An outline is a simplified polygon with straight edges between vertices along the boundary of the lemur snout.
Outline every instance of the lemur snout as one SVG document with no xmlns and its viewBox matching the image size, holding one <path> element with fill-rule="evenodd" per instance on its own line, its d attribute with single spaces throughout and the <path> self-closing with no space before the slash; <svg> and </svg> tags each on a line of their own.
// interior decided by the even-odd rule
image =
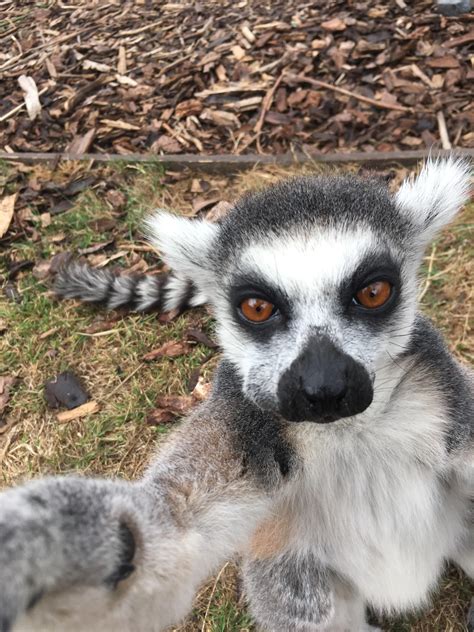
<svg viewBox="0 0 474 632">
<path fill-rule="evenodd" d="M 362 365 L 336 347 L 328 337 L 319 335 L 311 338 L 306 348 L 294 361 L 283 375 L 279 383 L 278 392 L 281 413 L 288 421 L 314 421 L 320 423 L 327 423 L 362 412 L 372 403 L 373 389 L 369 375 Z"/>
</svg>

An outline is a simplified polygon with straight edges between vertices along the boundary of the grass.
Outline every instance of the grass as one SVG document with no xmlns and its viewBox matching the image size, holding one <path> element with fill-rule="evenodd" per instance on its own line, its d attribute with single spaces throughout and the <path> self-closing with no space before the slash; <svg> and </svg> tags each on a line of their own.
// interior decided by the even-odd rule
<svg viewBox="0 0 474 632">
<path fill-rule="evenodd" d="M 4 415 L 11 429 L 0 436 L 0 484 L 5 485 L 38 475 L 79 471 L 83 473 L 137 477 L 150 457 L 157 442 L 170 426 L 153 426 L 146 423 L 158 395 L 188 393 L 188 381 L 210 352 L 199 344 L 186 356 L 144 364 L 142 354 L 172 339 L 181 339 L 186 329 L 195 325 L 211 332 L 210 319 L 204 310 L 190 312 L 169 323 L 160 323 L 156 315 L 139 316 L 111 314 L 72 302 L 58 302 L 47 287 L 29 271 L 20 273 L 16 281 L 22 299 L 21 304 L 0 300 L 0 319 L 7 327 L 1 338 L 0 375 L 16 375 L 19 379 Z M 0 257 L 0 265 L 27 259 L 43 261 L 62 251 L 73 251 L 115 238 L 112 250 L 91 254 L 88 258 L 94 262 L 122 252 L 114 264 L 154 269 L 160 264 L 153 252 L 132 249 L 135 244 L 143 245 L 138 229 L 144 213 L 152 207 L 169 206 L 191 215 L 193 192 L 201 179 L 178 178 L 171 181 L 157 165 L 120 165 L 97 172 L 97 186 L 77 197 L 74 208 L 53 218 L 50 226 L 42 227 L 38 211 L 33 210 L 37 239 L 14 241 Z M 470 329 L 472 289 L 469 278 L 473 256 L 474 206 L 470 206 L 438 240 L 425 259 L 421 288 L 423 309 L 437 321 L 456 356 L 472 363 L 474 346 Z M 242 632 L 254 630 L 240 594 L 238 574 L 230 563 L 198 593 L 194 612 L 178 632 Z M 434 597 L 432 611 L 395 621 L 386 621 L 382 627 L 391 632 L 462 632 L 464 616 L 473 585 L 454 568 L 445 577 L 441 591 Z M 44 382 L 67 368 L 79 375 L 100 409 L 96 414 L 64 424 L 57 423 L 56 412 L 47 407 L 43 393 Z M 244 190 L 271 182 L 284 174 L 279 170 L 253 171 L 233 179 L 205 178 L 206 191 L 223 191 L 230 201 Z M 53 173 L 42 167 L 34 167 L 21 178 L 61 182 L 83 175 L 76 165 L 64 164 Z M 10 166 L 0 164 L 0 194 L 13 192 L 20 182 Z M 124 195 L 124 208 L 116 209 L 105 195 L 111 186 Z"/>
</svg>

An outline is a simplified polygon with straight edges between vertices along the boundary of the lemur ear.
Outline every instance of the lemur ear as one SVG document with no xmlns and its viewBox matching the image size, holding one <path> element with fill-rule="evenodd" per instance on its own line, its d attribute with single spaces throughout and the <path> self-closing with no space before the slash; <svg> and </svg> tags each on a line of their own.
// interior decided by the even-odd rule
<svg viewBox="0 0 474 632">
<path fill-rule="evenodd" d="M 171 268 L 177 274 L 187 278 L 201 286 L 199 282 L 204 275 L 209 274 L 209 255 L 214 241 L 219 231 L 218 225 L 201 219 L 193 219 L 177 216 L 163 210 L 158 210 L 146 220 L 145 227 L 151 244 L 157 248 L 162 258 Z"/>
<path fill-rule="evenodd" d="M 420 231 L 419 236 L 420 242 L 425 245 L 447 224 L 451 221 L 469 197 L 471 168 L 469 162 L 460 159 L 451 158 L 444 160 L 427 160 L 418 176 L 404 181 L 395 196 L 395 200 L 399 208 Z"/>
</svg>

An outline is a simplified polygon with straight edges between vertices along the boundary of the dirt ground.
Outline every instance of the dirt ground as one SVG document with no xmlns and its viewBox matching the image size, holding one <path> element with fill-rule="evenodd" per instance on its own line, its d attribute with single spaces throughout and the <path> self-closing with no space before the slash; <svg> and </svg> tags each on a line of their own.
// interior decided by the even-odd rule
<svg viewBox="0 0 474 632">
<path fill-rule="evenodd" d="M 196 383 L 205 391 L 218 357 L 212 343 L 212 319 L 205 310 L 194 310 L 171 320 L 153 314 L 145 316 L 108 312 L 71 302 L 58 302 L 49 290 L 50 267 L 60 253 L 80 253 L 94 265 L 118 265 L 139 271 L 157 272 L 163 265 L 142 238 L 139 227 L 142 216 L 153 207 L 168 206 L 190 216 L 216 211 L 216 205 L 231 201 L 242 191 L 272 182 L 287 173 L 280 170 L 252 171 L 230 179 L 165 173 L 154 165 L 124 165 L 88 169 L 71 163 L 61 163 L 54 168 L 0 164 L 0 199 L 16 194 L 13 222 L 1 242 L 0 262 L 4 291 L 0 304 L 0 377 L 14 379 L 8 400 L 3 399 L 0 426 L 0 482 L 5 485 L 41 474 L 72 472 L 137 477 L 152 454 L 155 446 L 197 399 Z M 474 342 L 471 329 L 474 205 L 469 206 L 427 252 L 420 284 L 421 305 L 444 332 L 454 353 L 464 362 L 473 362 Z M 178 632 L 241 632 L 254 629 L 245 609 L 234 564 L 230 563 L 199 592 L 192 616 Z M 473 586 L 458 570 L 450 569 L 429 610 L 401 620 L 383 622 L 384 629 L 391 632 L 465 632 L 464 619 Z M 97 407 L 96 413 L 64 422 L 45 400 L 44 382 L 67 369 L 79 376 Z M 169 349 L 153 362 L 143 358 L 150 350 Z M 396 183 L 405 175 L 403 169 L 384 174 Z M 170 343 L 179 349 L 176 354 L 169 353 Z"/>
</svg>

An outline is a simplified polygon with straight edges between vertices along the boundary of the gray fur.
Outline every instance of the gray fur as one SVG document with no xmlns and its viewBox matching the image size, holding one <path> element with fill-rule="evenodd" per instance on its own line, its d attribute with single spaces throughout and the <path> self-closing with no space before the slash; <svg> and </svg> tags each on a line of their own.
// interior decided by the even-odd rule
<svg viewBox="0 0 474 632">
<path fill-rule="evenodd" d="M 61 273 L 59 293 L 116 306 L 138 300 L 165 308 L 186 289 L 189 305 L 209 300 L 215 311 L 224 358 L 216 374 L 212 394 L 171 436 L 142 479 L 134 483 L 73 478 L 44 479 L 0 494 L 0 632 L 159 631 L 180 620 L 190 608 L 199 584 L 235 552 L 243 555 L 244 582 L 252 614 L 260 628 L 269 632 L 367 632 L 366 605 L 380 612 L 401 612 L 426 605 L 447 561 L 453 561 L 474 579 L 474 498 L 473 375 L 456 362 L 431 324 L 417 312 L 417 272 L 427 241 L 452 218 L 465 199 L 468 181 L 467 166 L 454 161 L 429 164 L 415 181 L 405 183 L 394 197 L 377 182 L 352 178 L 297 179 L 243 199 L 220 225 L 161 214 L 150 220 L 151 237 L 174 272 L 164 289 L 174 297 L 163 302 L 163 289 L 148 281 L 72 266 Z M 283 415 L 281 379 L 321 339 L 367 375 L 374 393 L 363 412 L 333 417 L 331 423 L 318 414 L 291 422 Z M 388 308 L 369 315 L 351 300 L 368 275 L 386 268 L 394 288 Z M 239 293 L 255 291 L 266 291 L 279 307 L 276 318 L 262 327 L 251 326 L 238 315 Z M 292 382 L 289 401 L 300 396 L 298 379 Z"/>
<path fill-rule="evenodd" d="M 312 553 L 303 554 L 287 553 L 271 559 L 247 561 L 243 566 L 245 589 L 249 597 L 250 608 L 257 620 L 264 620 L 267 627 L 275 632 L 285 632 L 290 629 L 296 632 L 309 632 L 328 622 L 334 614 L 334 600 L 326 570 L 321 568 L 317 559 Z"/>
</svg>

